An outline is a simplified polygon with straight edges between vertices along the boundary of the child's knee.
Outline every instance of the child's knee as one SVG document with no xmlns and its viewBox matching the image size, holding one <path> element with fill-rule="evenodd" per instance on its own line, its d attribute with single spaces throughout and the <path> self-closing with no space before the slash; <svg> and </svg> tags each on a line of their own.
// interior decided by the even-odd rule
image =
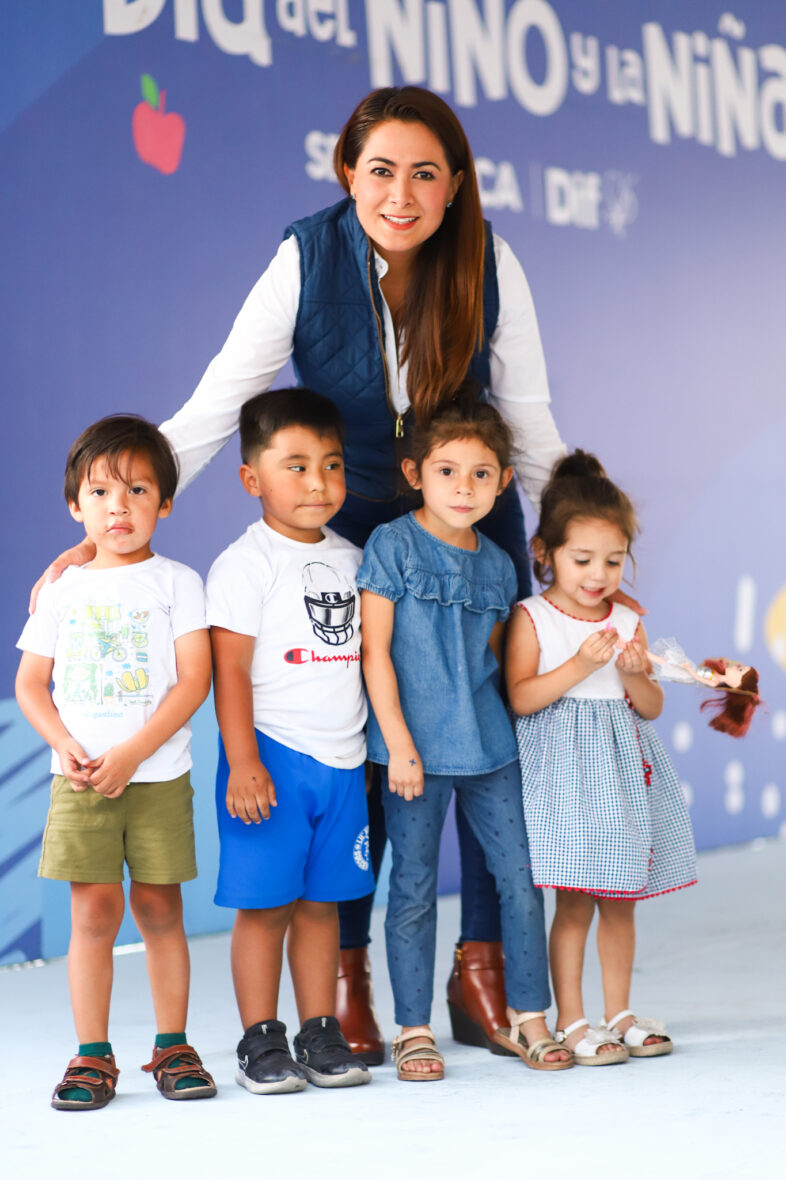
<svg viewBox="0 0 786 1180">
<path fill-rule="evenodd" d="M 557 892 L 556 904 L 557 914 L 561 923 L 568 923 L 588 929 L 591 924 L 594 914 L 597 900 L 591 895 L 578 890 L 560 889 Z"/>
<path fill-rule="evenodd" d="M 634 922 L 635 914 L 635 900 L 610 898 L 600 898 L 598 902 L 599 920 L 606 922 L 628 924 Z"/>
<path fill-rule="evenodd" d="M 293 916 L 293 922 L 300 920 L 329 924 L 338 922 L 338 908 L 336 902 L 320 902 L 300 899 L 296 904 Z"/>
<path fill-rule="evenodd" d="M 78 884 L 72 886 L 72 903 L 71 908 L 72 932 L 81 937 L 97 941 L 114 940 L 122 920 L 124 909 L 124 897 L 121 885 L 96 885 Z"/>
<path fill-rule="evenodd" d="M 131 906 L 135 921 L 144 934 L 165 935 L 182 926 L 182 900 L 179 885 L 156 886 L 132 882 L 130 896 Z"/>
</svg>

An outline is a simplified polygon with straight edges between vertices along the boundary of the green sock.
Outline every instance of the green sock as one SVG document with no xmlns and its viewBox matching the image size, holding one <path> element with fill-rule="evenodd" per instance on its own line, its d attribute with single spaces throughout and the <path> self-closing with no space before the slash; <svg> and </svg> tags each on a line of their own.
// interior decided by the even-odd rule
<svg viewBox="0 0 786 1180">
<path fill-rule="evenodd" d="M 101 1056 L 109 1056 L 113 1053 L 111 1043 L 107 1042 L 93 1042 L 89 1043 L 80 1043 L 78 1049 L 78 1055 L 94 1057 Z"/>
<path fill-rule="evenodd" d="M 111 1042 L 90 1042 L 88 1043 L 80 1043 L 78 1047 L 78 1056 L 95 1057 L 110 1056 L 112 1052 Z M 61 1091 L 60 1098 L 72 1101 L 89 1102 L 92 1096 L 90 1091 L 75 1085 Z M 93 1070 L 84 1070 L 85 1076 L 99 1077 L 98 1073 Z"/>
<path fill-rule="evenodd" d="M 184 1030 L 183 1033 L 157 1034 L 155 1040 L 155 1047 L 164 1049 L 172 1047 L 179 1044 L 187 1044 L 186 1034 Z M 205 1083 L 196 1078 L 184 1076 L 178 1079 L 175 1084 L 175 1089 L 177 1090 L 202 1086 Z M 180 1059 L 174 1058 L 169 1064 L 175 1066 L 181 1063 Z"/>
<path fill-rule="evenodd" d="M 187 1044 L 185 1031 L 181 1033 L 157 1034 L 155 1038 L 155 1048 L 169 1048 L 179 1044 Z"/>
</svg>

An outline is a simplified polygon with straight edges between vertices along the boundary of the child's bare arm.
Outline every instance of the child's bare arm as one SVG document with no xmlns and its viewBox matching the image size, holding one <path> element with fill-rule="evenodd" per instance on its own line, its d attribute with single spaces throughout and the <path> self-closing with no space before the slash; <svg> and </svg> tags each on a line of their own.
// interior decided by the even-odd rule
<svg viewBox="0 0 786 1180">
<path fill-rule="evenodd" d="M 515 611 L 508 629 L 506 657 L 506 680 L 511 707 L 518 715 L 528 715 L 546 707 L 561 697 L 570 689 L 608 662 L 613 657 L 618 634 L 617 629 L 599 630 L 588 637 L 575 655 L 556 668 L 541 675 L 537 672 L 540 652 L 534 625 L 528 611 L 519 607 Z"/>
<path fill-rule="evenodd" d="M 255 644 L 254 638 L 214 626 L 210 633 L 213 652 L 215 708 L 229 766 L 226 803 L 229 814 L 247 824 L 270 818 L 270 807 L 277 805 L 273 781 L 260 759 L 254 728 L 251 670 Z"/>
<path fill-rule="evenodd" d="M 40 735 L 57 753 L 63 774 L 77 791 L 86 790 L 89 784 L 89 758 L 81 746 L 67 730 L 54 704 L 51 693 L 51 681 L 54 659 L 23 651 L 16 680 L 16 697 L 22 713 Z"/>
<path fill-rule="evenodd" d="M 634 638 L 623 647 L 618 656 L 617 667 L 629 698 L 635 710 L 646 720 L 654 720 L 661 714 L 664 700 L 664 694 L 660 684 L 650 678 L 652 669 L 647 654 L 648 643 L 644 627 L 639 623 Z"/>
<path fill-rule="evenodd" d="M 362 638 L 362 665 L 367 691 L 389 753 L 388 777 L 390 790 L 409 800 L 423 794 L 423 773 L 421 761 L 402 713 L 395 670 L 390 654 L 395 608 L 395 603 L 384 597 L 363 589 L 361 596 Z"/>
<path fill-rule="evenodd" d="M 140 764 L 150 757 L 185 724 L 203 702 L 209 692 L 211 677 L 210 646 L 207 629 L 199 629 L 180 636 L 175 642 L 177 681 L 142 727 L 129 739 L 113 747 L 92 761 L 91 784 L 97 792 L 109 798 L 119 797 L 133 778 Z"/>
</svg>

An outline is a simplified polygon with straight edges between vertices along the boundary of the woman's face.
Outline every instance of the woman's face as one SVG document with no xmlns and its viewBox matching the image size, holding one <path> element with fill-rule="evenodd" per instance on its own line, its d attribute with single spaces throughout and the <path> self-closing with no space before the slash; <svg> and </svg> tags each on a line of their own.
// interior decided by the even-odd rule
<svg viewBox="0 0 786 1180">
<path fill-rule="evenodd" d="M 440 140 L 423 124 L 392 120 L 380 124 L 370 133 L 354 168 L 344 167 L 351 193 L 354 197 L 359 221 L 378 252 L 389 264 L 411 258 L 441 224 L 448 203 L 454 198 L 463 178 L 463 171 L 452 174 Z"/>
</svg>

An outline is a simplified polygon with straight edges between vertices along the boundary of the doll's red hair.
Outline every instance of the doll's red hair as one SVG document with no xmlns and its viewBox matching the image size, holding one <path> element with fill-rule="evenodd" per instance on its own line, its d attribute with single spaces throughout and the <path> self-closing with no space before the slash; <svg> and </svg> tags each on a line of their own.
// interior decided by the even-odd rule
<svg viewBox="0 0 786 1180">
<path fill-rule="evenodd" d="M 756 669 L 750 667 L 742 677 L 738 691 L 730 690 L 724 691 L 720 696 L 704 701 L 700 709 L 718 710 L 709 722 L 711 728 L 734 737 L 742 737 L 747 733 L 755 710 L 761 703 L 758 691 L 759 678 Z M 706 659 L 702 664 L 723 678 L 727 669 L 727 662 L 722 659 Z"/>
</svg>

